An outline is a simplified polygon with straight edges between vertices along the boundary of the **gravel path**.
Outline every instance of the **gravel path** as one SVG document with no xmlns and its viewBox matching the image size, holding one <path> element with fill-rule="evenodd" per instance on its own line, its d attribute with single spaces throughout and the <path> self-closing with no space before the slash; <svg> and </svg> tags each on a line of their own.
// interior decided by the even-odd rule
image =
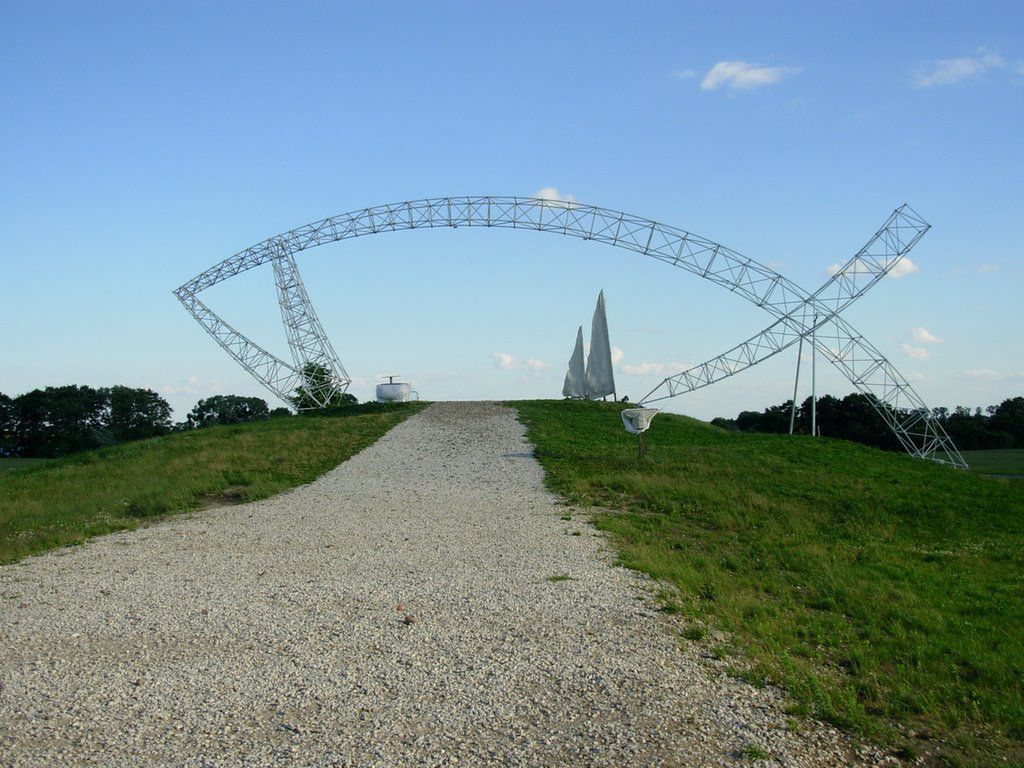
<svg viewBox="0 0 1024 768">
<path fill-rule="evenodd" d="M 470 765 L 543 766 L 750 765 L 758 748 L 772 757 L 758 764 L 833 766 L 851 763 L 850 750 L 834 730 L 808 725 L 798 735 L 786 730 L 781 693 L 735 682 L 697 645 L 681 643 L 645 598 L 651 584 L 612 564 L 604 539 L 580 519 L 561 520 L 564 509 L 542 486 L 542 474 L 512 410 L 487 403 L 438 404 L 398 426 L 373 446 L 307 486 L 262 502 L 203 512 L 0 568 L 0 765 L 335 766 Z"/>
</svg>

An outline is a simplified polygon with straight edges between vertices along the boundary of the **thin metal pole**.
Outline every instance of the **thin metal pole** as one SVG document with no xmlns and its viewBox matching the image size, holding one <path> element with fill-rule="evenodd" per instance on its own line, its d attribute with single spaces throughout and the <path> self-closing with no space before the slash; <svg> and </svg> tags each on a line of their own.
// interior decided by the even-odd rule
<svg viewBox="0 0 1024 768">
<path fill-rule="evenodd" d="M 796 399 L 798 390 L 802 353 L 802 349 L 803 337 L 801 336 L 799 343 L 796 371 L 791 411 L 791 415 L 789 429 L 789 433 L 791 436 L 794 432 L 796 405 Z"/>
<path fill-rule="evenodd" d="M 812 331 L 812 424 L 812 436 L 817 436 L 816 413 L 816 345 L 815 341 L 817 321 L 817 314 L 814 315 L 814 324 L 815 328 Z"/>
</svg>

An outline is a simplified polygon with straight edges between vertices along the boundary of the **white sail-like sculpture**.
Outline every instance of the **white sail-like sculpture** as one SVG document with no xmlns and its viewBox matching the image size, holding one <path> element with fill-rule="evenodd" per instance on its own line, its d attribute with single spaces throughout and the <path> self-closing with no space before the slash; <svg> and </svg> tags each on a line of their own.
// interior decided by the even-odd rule
<svg viewBox="0 0 1024 768">
<path fill-rule="evenodd" d="M 592 323 L 591 346 L 586 365 L 586 381 L 587 395 L 592 401 L 615 393 L 615 388 L 611 356 L 611 351 L 603 291 L 599 295 Z"/>
<path fill-rule="evenodd" d="M 566 374 L 562 392 L 564 397 L 577 398 L 587 398 L 582 325 L 578 330 L 574 351 L 569 361 L 567 374 Z"/>
</svg>

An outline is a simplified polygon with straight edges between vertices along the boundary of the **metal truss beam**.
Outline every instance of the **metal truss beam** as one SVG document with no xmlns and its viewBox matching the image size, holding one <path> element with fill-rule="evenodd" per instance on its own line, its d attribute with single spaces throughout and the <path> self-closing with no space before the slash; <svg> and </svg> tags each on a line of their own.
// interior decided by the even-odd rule
<svg viewBox="0 0 1024 768">
<path fill-rule="evenodd" d="M 175 294 L 185 307 L 222 348 L 247 371 L 282 400 L 290 402 L 289 398 L 302 382 L 302 374 L 289 364 L 258 346 L 225 321 L 193 294 L 178 288 Z"/>
<path fill-rule="evenodd" d="M 811 295 L 777 272 L 724 246 L 695 234 L 638 216 L 573 202 L 523 197 L 469 196 L 434 198 L 371 207 L 317 221 L 252 246 L 194 277 L 175 291 L 179 299 L 221 346 L 275 394 L 281 396 L 283 381 L 300 383 L 301 371 L 284 363 L 226 324 L 195 297 L 199 292 L 242 272 L 322 244 L 389 231 L 422 228 L 480 226 L 552 232 L 619 247 L 646 255 L 692 273 L 739 295 L 777 317 L 777 323 L 741 348 L 737 362 L 721 356 L 721 370 L 734 370 L 744 359 L 751 366 L 764 351 L 807 335 L 809 329 L 833 324 L 834 355 L 826 355 L 858 386 L 878 391 L 884 412 L 899 413 L 905 401 L 918 410 L 899 425 L 906 435 L 922 438 L 907 450 L 920 457 L 937 459 L 934 436 L 942 427 L 923 411 L 923 402 L 893 366 L 837 315 L 892 267 L 895 254 L 905 253 L 929 227 L 906 206 L 899 208 L 863 250 L 818 291 Z M 294 359 L 296 351 L 333 357 L 331 368 L 341 379 L 348 379 L 325 339 L 318 321 L 308 337 L 299 338 L 315 317 L 304 288 L 292 311 L 281 304 Z M 282 274 L 298 272 L 286 263 Z M 946 436 L 941 444 L 953 447 Z"/>
<path fill-rule="evenodd" d="M 302 389 L 306 392 L 308 404 L 302 409 L 322 408 L 332 403 L 336 395 L 345 391 L 350 383 L 350 379 L 336 354 L 317 317 L 293 257 L 283 243 L 280 248 L 279 256 L 272 261 L 281 313 L 295 368 L 302 376 Z"/>
</svg>

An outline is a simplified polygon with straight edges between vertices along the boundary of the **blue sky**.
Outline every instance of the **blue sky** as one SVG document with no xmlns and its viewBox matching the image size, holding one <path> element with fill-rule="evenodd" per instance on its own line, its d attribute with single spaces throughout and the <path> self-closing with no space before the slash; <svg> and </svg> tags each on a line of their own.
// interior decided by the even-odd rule
<svg viewBox="0 0 1024 768">
<path fill-rule="evenodd" d="M 250 244 L 321 217 L 382 203 L 432 196 L 476 194 L 529 195 L 550 187 L 581 202 L 625 210 L 696 232 L 770 265 L 811 291 L 864 242 L 894 207 L 908 200 L 934 227 L 910 256 L 918 271 L 883 281 L 845 315 L 936 405 L 986 405 L 1024 391 L 1021 224 L 1024 207 L 1024 5 L 1012 3 L 661 4 L 539 3 L 309 4 L 0 3 L 0 268 L 4 307 L 0 347 L 0 391 L 13 394 L 47 384 L 144 385 L 163 392 L 182 415 L 198 398 L 221 392 L 268 395 L 218 349 L 170 294 L 181 282 Z M 301 254 L 298 262 L 322 321 L 364 400 L 379 373 L 401 373 L 428 399 L 558 396 L 577 325 L 588 324 L 598 290 L 605 288 L 620 392 L 638 398 L 676 364 L 699 362 L 763 328 L 768 315 L 704 281 L 626 251 L 542 233 L 461 230 L 394 233 L 335 244 Z M 717 386 L 672 401 L 671 409 L 710 419 L 789 398 L 795 355 L 789 352 Z M 260 268 L 204 293 L 217 311 L 269 348 L 287 356 L 269 268 Z M 845 394 L 853 387 L 821 365 L 818 390 Z"/>
</svg>

